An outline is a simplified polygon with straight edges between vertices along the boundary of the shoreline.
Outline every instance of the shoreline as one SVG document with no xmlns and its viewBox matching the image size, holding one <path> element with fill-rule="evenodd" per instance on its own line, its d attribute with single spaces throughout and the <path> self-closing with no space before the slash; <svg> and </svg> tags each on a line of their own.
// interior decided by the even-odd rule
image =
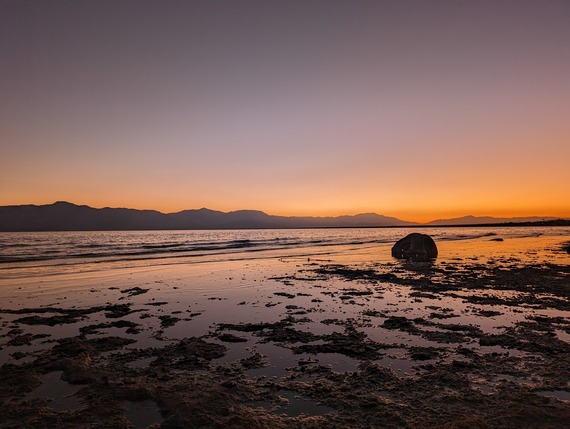
<svg viewBox="0 0 570 429">
<path fill-rule="evenodd" d="M 8 287 L 9 280 L 1 280 L 0 393 L 0 427 L 47 427 L 76 428 L 97 426 L 129 428 L 230 427 L 242 428 L 393 427 L 568 427 L 570 423 L 570 291 L 570 255 L 561 250 L 567 236 L 511 239 L 499 243 L 485 240 L 439 242 L 440 256 L 434 263 L 409 263 L 397 261 L 386 255 L 387 244 L 322 256 L 300 256 L 153 267 L 129 267 L 95 273 L 23 280 Z"/>
</svg>

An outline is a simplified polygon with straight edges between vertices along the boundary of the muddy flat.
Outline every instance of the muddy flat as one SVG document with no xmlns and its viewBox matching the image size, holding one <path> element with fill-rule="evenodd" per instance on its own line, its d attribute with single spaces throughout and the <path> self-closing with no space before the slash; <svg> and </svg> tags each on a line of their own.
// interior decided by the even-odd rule
<svg viewBox="0 0 570 429">
<path fill-rule="evenodd" d="M 431 262 L 404 262 L 390 258 L 388 243 L 349 246 L 242 258 L 179 264 L 113 265 L 102 269 L 31 275 L 6 275 L 1 279 L 0 324 L 0 428 L 323 428 L 478 428 L 570 428 L 570 254 L 565 251 L 566 229 L 551 233 L 494 239 L 496 235 L 438 242 L 439 257 Z"/>
</svg>

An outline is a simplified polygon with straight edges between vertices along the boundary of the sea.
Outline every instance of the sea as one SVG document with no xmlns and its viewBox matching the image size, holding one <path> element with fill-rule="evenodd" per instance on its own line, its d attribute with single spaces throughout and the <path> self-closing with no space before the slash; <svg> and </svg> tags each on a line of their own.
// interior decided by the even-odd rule
<svg viewBox="0 0 570 429">
<path fill-rule="evenodd" d="M 135 267 L 170 264 L 188 264 L 220 261 L 286 257 L 291 255 L 310 258 L 364 250 L 390 245 L 411 232 L 428 233 L 437 243 L 510 240 L 524 238 L 550 238 L 563 243 L 565 239 L 570 240 L 570 227 L 517 227 L 491 226 L 484 227 L 382 228 L 283 229 L 212 230 L 138 231 L 44 232 L 0 232 L 0 279 L 13 277 L 46 275 L 61 272 L 77 272 L 118 267 Z"/>
</svg>

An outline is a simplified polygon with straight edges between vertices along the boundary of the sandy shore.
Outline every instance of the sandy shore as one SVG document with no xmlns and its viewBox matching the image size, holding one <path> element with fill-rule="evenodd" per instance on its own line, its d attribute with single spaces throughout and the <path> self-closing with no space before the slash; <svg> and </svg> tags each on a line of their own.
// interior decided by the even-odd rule
<svg viewBox="0 0 570 429">
<path fill-rule="evenodd" d="M 498 242 L 487 238 L 439 244 L 440 256 L 435 263 L 405 263 L 391 259 L 386 245 L 315 256 L 301 256 L 183 265 L 120 268 L 40 277 L 13 278 L 1 281 L 0 325 L 0 428 L 202 428 L 433 428 L 445 427 L 570 428 L 570 255 L 562 249 L 564 241 L 561 237 L 528 237 Z"/>
</svg>

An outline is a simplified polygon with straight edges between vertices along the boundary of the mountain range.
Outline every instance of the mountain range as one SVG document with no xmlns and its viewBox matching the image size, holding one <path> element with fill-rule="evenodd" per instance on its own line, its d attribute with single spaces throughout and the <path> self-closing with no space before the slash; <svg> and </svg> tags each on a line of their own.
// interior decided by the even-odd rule
<svg viewBox="0 0 570 429">
<path fill-rule="evenodd" d="M 490 224 L 513 223 L 529 223 L 536 222 L 553 221 L 559 219 L 552 217 L 540 217 L 536 216 L 532 217 L 495 218 L 497 217 L 481 216 L 479 217 L 470 215 L 462 217 L 449 219 L 440 219 L 429 222 L 425 225 L 433 226 L 464 225 L 479 225 Z"/>
<path fill-rule="evenodd" d="M 49 205 L 20 205 L 0 207 L 0 231 L 91 231 L 114 230 L 172 230 L 195 229 L 305 228 L 340 227 L 380 227 L 427 226 L 482 224 L 492 224 L 510 222 L 552 221 L 557 218 L 536 217 L 530 218 L 500 218 L 467 216 L 461 218 L 436 220 L 423 225 L 373 213 L 367 213 L 350 216 L 324 217 L 296 217 L 276 216 L 253 210 L 243 210 L 228 212 L 215 211 L 205 208 L 166 214 L 153 210 L 142 210 L 122 208 L 94 208 L 84 205 L 78 205 L 67 202 L 57 202 Z"/>
</svg>

